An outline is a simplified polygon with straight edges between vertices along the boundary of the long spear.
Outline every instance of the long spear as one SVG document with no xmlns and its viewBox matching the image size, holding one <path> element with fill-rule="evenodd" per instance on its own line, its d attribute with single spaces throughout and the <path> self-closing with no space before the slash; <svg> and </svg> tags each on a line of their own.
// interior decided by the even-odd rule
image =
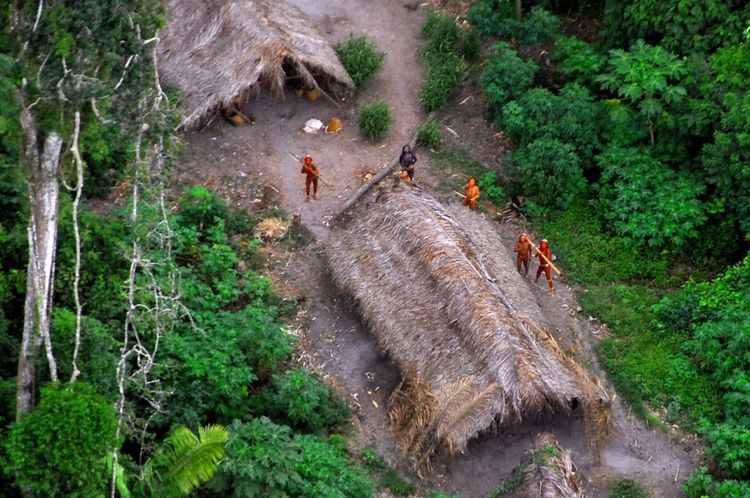
<svg viewBox="0 0 750 498">
<path fill-rule="evenodd" d="M 312 174 L 318 178 L 327 186 L 333 188 L 333 185 L 327 182 L 319 173 L 315 173 L 314 171 L 310 170 L 309 170 Z M 295 160 L 295 161 L 300 162 L 299 158 L 290 152 L 287 153 Z"/>
<path fill-rule="evenodd" d="M 532 246 L 540 256 L 542 258 L 547 262 L 558 275 L 559 276 L 561 275 L 561 271 L 548 259 L 536 245 L 532 242 L 530 238 L 527 237 L 527 239 L 531 244 Z"/>
</svg>

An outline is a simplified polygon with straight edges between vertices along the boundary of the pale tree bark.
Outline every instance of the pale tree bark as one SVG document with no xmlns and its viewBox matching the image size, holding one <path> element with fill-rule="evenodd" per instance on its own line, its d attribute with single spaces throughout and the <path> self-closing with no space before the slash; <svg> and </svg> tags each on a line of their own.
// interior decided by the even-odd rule
<svg viewBox="0 0 750 498">
<path fill-rule="evenodd" d="M 515 1 L 516 9 L 516 16 L 518 21 L 522 21 L 522 0 L 517 0 Z"/>
<path fill-rule="evenodd" d="M 22 105 L 21 122 L 26 143 L 24 160 L 28 169 L 28 185 L 30 208 L 30 216 L 28 229 L 29 257 L 27 276 L 27 293 L 25 302 L 23 334 L 18 366 L 17 400 L 16 413 L 17 420 L 32 408 L 34 387 L 36 375 L 35 367 L 36 357 L 43 343 L 45 348 L 51 379 L 57 381 L 57 369 L 51 343 L 50 326 L 58 222 L 57 221 L 59 188 L 57 176 L 63 141 L 60 135 L 54 132 L 49 133 L 40 144 L 40 133 L 28 109 Z"/>
<path fill-rule="evenodd" d="M 81 243 L 80 230 L 78 218 L 79 208 L 84 182 L 83 173 L 83 161 L 81 156 L 79 147 L 80 125 L 81 123 L 80 112 L 75 112 L 75 122 L 71 150 L 73 157 L 76 170 L 76 183 L 73 188 L 65 184 L 68 189 L 75 192 L 75 197 L 73 202 L 72 219 L 75 241 L 74 297 L 76 308 L 76 317 L 75 340 L 72 362 L 72 372 L 70 382 L 75 382 L 80 374 L 77 362 L 78 358 L 81 340 L 81 331 L 82 309 L 80 298 L 81 247 Z"/>
</svg>

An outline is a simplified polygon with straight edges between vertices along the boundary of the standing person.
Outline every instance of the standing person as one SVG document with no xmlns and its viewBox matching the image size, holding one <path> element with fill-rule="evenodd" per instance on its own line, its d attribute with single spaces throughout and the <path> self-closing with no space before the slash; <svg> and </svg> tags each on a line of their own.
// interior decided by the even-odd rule
<svg viewBox="0 0 750 498">
<path fill-rule="evenodd" d="M 476 183 L 476 179 L 472 176 L 469 179 L 465 188 L 465 198 L 463 204 L 465 206 L 469 206 L 470 210 L 474 210 L 478 199 L 480 194 L 480 190 Z"/>
<path fill-rule="evenodd" d="M 402 152 L 399 158 L 399 164 L 401 165 L 402 171 L 407 171 L 409 176 L 410 181 L 413 181 L 414 171 L 414 165 L 417 161 L 417 158 L 410 145 L 407 144 L 403 146 Z"/>
<path fill-rule="evenodd" d="M 539 265 L 536 274 L 535 282 L 537 281 L 542 272 L 544 272 L 548 283 L 548 294 L 553 293 L 554 285 L 551 274 L 550 262 L 552 257 L 552 253 L 548 243 L 547 239 L 543 239 L 536 251 L 536 256 L 539 260 Z"/>
<path fill-rule="evenodd" d="M 309 155 L 304 156 L 304 162 L 301 173 L 306 174 L 305 186 L 306 190 L 306 196 L 305 201 L 308 202 L 310 193 L 310 185 L 313 184 L 313 198 L 317 200 L 318 183 L 320 175 L 318 167 L 313 162 L 313 158 Z"/>
<path fill-rule="evenodd" d="M 532 254 L 532 249 L 531 244 L 527 237 L 526 233 L 521 233 L 518 240 L 515 245 L 513 250 L 517 253 L 516 262 L 517 260 L 517 269 L 520 274 L 521 272 L 521 267 L 524 266 L 524 276 L 526 277 L 528 274 L 529 265 Z"/>
</svg>

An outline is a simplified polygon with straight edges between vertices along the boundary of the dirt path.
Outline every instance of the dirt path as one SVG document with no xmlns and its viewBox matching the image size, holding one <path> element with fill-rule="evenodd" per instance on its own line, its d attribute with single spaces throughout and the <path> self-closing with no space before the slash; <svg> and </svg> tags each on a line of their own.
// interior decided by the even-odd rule
<svg viewBox="0 0 750 498">
<path fill-rule="evenodd" d="M 361 185 L 364 174 L 378 170 L 397 153 L 425 118 L 417 100 L 423 71 L 415 55 L 420 42 L 419 28 L 426 12 L 405 7 L 403 0 L 291 0 L 319 24 L 321 31 L 335 43 L 353 33 L 367 33 L 388 56 L 379 78 L 357 95 L 356 102 L 345 101 L 340 108 L 323 99 L 314 103 L 289 95 L 282 102 L 263 96 L 247 105 L 256 118 L 256 125 L 237 129 L 217 120 L 203 131 L 189 134 L 176 179 L 178 183 L 203 184 L 215 189 L 233 206 L 248 209 L 281 207 L 288 213 L 299 213 L 318 241 L 301 252 L 291 254 L 285 264 L 276 266 L 272 275 L 278 285 L 305 295 L 307 304 L 300 317 L 303 328 L 301 359 L 331 381 L 355 409 L 360 445 L 373 447 L 392 464 L 412 476 L 388 433 L 384 407 L 388 395 L 399 382 L 398 373 L 380 351 L 348 303 L 339 298 L 328 277 L 320 255 L 330 233 L 328 223 L 333 212 Z M 472 441 L 466 455 L 460 455 L 448 464 L 437 466 L 429 484 L 468 498 L 487 497 L 515 467 L 537 433 L 545 429 L 554 433 L 564 447 L 571 449 L 583 475 L 590 480 L 590 496 L 605 496 L 601 485 L 609 475 L 626 475 L 651 484 L 655 497 L 672 497 L 680 494 L 673 478 L 679 465 L 681 477 L 690 472 L 692 455 L 670 441 L 668 435 L 647 429 L 615 403 L 615 427 L 602 456 L 602 466 L 595 466 L 586 446 L 585 430 L 580 420 L 563 418 L 524 424 Z M 556 294 L 550 299 L 543 290 L 531 284 L 540 318 L 558 332 L 562 343 L 575 350 L 581 364 L 599 372 L 591 347 L 602 335 L 599 325 L 576 312 L 578 306 L 574 291 L 558 281 Z M 496 159 L 499 148 L 484 120 L 482 102 L 472 97 L 445 121 L 459 136 L 446 135 L 450 142 L 472 151 L 489 164 Z M 359 136 L 356 125 L 357 104 L 372 97 L 384 99 L 394 112 L 394 125 L 387 140 L 374 146 Z M 304 202 L 304 182 L 299 163 L 290 156 L 300 157 L 310 153 L 333 188 L 322 185 L 318 201 Z M 326 120 L 335 116 L 343 120 L 345 130 L 337 135 L 308 135 L 300 130 L 308 118 Z M 424 154 L 420 154 L 416 177 L 429 187 L 431 182 Z M 517 227 L 494 224 L 507 245 L 517 238 Z M 455 101 L 462 101 L 474 91 L 469 89 Z"/>
</svg>

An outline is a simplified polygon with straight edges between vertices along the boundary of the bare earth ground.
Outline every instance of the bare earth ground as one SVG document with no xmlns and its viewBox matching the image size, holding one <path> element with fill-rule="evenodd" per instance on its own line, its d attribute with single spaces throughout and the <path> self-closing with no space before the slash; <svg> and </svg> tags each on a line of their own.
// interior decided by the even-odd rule
<svg viewBox="0 0 750 498">
<path fill-rule="evenodd" d="M 423 70 L 416 57 L 424 11 L 405 8 L 403 0 L 292 0 L 311 17 L 334 43 L 353 33 L 366 33 L 387 54 L 386 65 L 376 81 L 358 94 L 356 102 L 344 101 L 340 109 L 324 98 L 314 103 L 289 95 L 281 102 L 263 95 L 247 105 L 256 118 L 256 125 L 237 129 L 218 119 L 202 131 L 189 134 L 175 181 L 179 184 L 203 184 L 217 190 L 231 206 L 252 210 L 280 207 L 288 213 L 299 213 L 304 224 L 318 241 L 300 251 L 274 255 L 271 273 L 278 288 L 290 296 L 306 298 L 299 320 L 300 360 L 327 379 L 355 409 L 355 422 L 360 446 L 372 446 L 392 464 L 413 478 L 388 431 L 385 413 L 386 398 L 399 382 L 398 372 L 380 352 L 349 303 L 341 298 L 329 280 L 321 254 L 330 233 L 329 222 L 332 213 L 361 185 L 364 173 L 377 171 L 396 154 L 425 118 L 417 100 Z M 601 465 L 595 465 L 587 446 L 584 427 L 580 420 L 564 418 L 528 422 L 480 437 L 469 445 L 468 452 L 436 467 L 427 485 L 470 498 L 486 497 L 509 475 L 540 430 L 555 433 L 562 446 L 573 450 L 574 459 L 588 484 L 589 497 L 605 496 L 604 483 L 611 476 L 628 476 L 650 485 L 656 498 L 679 496 L 679 483 L 692 469 L 698 456 L 697 444 L 691 438 L 649 429 L 615 401 L 614 426 L 602 456 Z M 576 294 L 561 279 L 552 298 L 529 280 L 540 322 L 546 322 L 582 365 L 604 378 L 591 348 L 608 333 L 604 327 L 578 312 Z M 470 86 L 447 107 L 451 114 L 440 119 L 456 133 L 443 130 L 449 144 L 469 149 L 474 157 L 492 165 L 508 144 L 485 123 L 483 102 Z M 355 124 L 358 103 L 373 97 L 384 99 L 394 112 L 394 125 L 387 141 L 374 145 L 360 138 Z M 322 184 L 319 200 L 305 203 L 300 164 L 289 155 L 300 157 L 310 153 L 333 188 Z M 300 130 L 309 117 L 325 121 L 335 116 L 343 120 L 344 131 L 338 135 L 308 135 Z M 427 189 L 436 182 L 427 167 L 427 155 L 421 152 L 416 176 Z M 520 227 L 492 222 L 508 247 L 516 240 Z M 505 248 L 497 249 L 507 251 L 508 271 L 515 271 L 511 253 Z"/>
</svg>

